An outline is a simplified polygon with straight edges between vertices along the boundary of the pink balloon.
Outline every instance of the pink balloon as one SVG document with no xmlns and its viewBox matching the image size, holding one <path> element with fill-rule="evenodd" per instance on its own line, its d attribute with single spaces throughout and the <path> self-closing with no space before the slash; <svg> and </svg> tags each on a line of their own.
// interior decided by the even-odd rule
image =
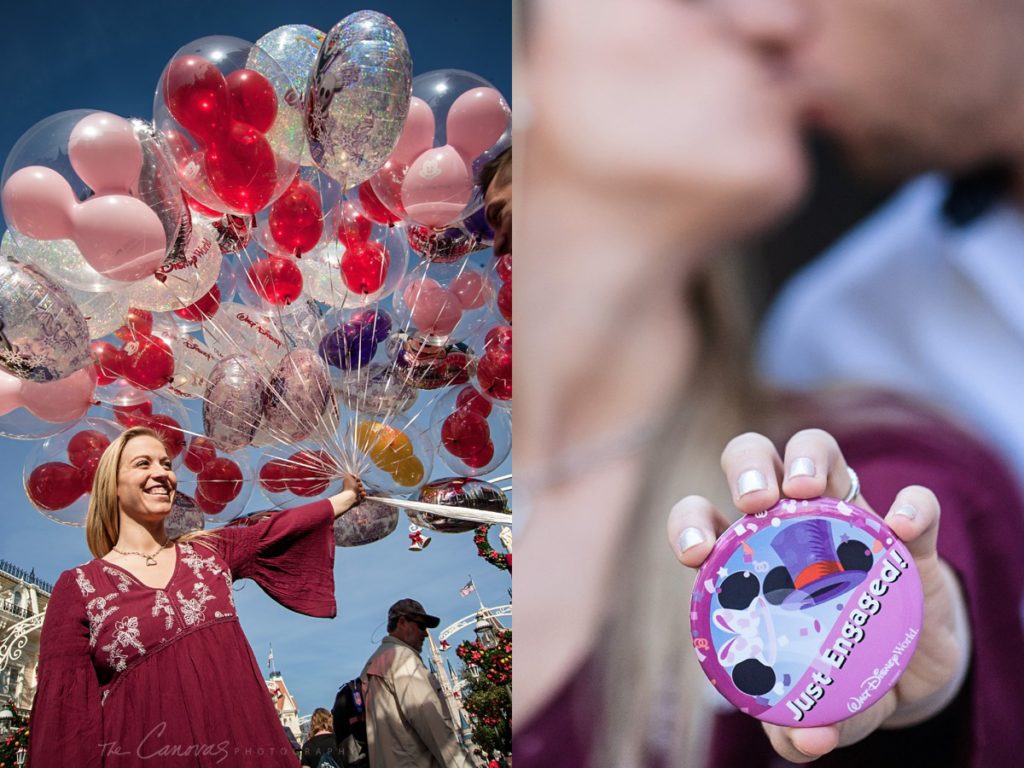
<svg viewBox="0 0 1024 768">
<path fill-rule="evenodd" d="M 434 117 L 432 111 L 425 101 L 413 95 L 410 100 L 408 115 L 397 143 L 390 157 L 391 161 L 400 165 L 409 165 L 421 154 L 432 147 L 435 129 Z"/>
<path fill-rule="evenodd" d="M 487 300 L 488 292 L 482 276 L 478 272 L 471 270 L 465 270 L 452 281 L 450 288 L 451 292 L 455 295 L 462 309 L 468 310 L 480 308 Z"/>
<path fill-rule="evenodd" d="M 99 273 L 116 280 L 134 281 L 153 274 L 162 264 L 166 251 L 166 236 L 158 215 L 141 201 L 126 195 L 106 195 L 92 198 L 76 206 L 71 213 L 75 229 L 72 236 L 86 261 Z"/>
<path fill-rule="evenodd" d="M 69 159 L 77 175 L 99 195 L 114 193 L 125 193 L 136 186 L 143 163 L 143 151 L 130 123 L 119 116 L 104 112 L 98 112 L 85 117 L 76 124 L 69 137 L 68 148 Z"/>
<path fill-rule="evenodd" d="M 39 383 L 22 380 L 0 371 L 0 416 L 6 415 L 18 407 L 25 408 L 38 418 L 53 423 L 63 423 L 76 420 L 85 415 L 92 403 L 96 380 L 95 366 L 89 365 L 65 378 L 45 383 Z"/>
<path fill-rule="evenodd" d="M 445 336 L 450 335 L 461 319 L 461 307 L 457 296 L 445 288 L 439 286 L 435 289 L 420 290 L 412 307 L 411 317 L 414 324 L 422 333 L 434 336 Z"/>
<path fill-rule="evenodd" d="M 402 198 L 408 217 L 417 223 L 439 228 L 458 220 L 472 196 L 473 180 L 467 164 L 450 144 L 439 148 L 429 150 L 418 157 L 411 166 L 402 184 Z"/>
<path fill-rule="evenodd" d="M 509 122 L 510 112 L 508 105 L 496 89 L 487 87 L 478 87 L 464 93 L 456 99 L 449 109 L 446 125 L 448 143 L 454 147 L 466 161 L 470 162 L 495 144 L 504 132 Z"/>
<path fill-rule="evenodd" d="M 70 238 L 72 229 L 71 212 L 77 202 L 70 186 L 60 174 L 49 168 L 41 166 L 32 166 L 18 170 L 8 180 L 2 191 L 2 201 L 5 218 L 11 227 L 34 239 L 49 240 Z"/>
</svg>

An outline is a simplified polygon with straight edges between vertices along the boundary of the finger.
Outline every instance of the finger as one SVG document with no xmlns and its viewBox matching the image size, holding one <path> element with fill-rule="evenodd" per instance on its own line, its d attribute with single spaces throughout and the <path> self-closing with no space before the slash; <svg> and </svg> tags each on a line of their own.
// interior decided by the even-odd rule
<svg viewBox="0 0 1024 768">
<path fill-rule="evenodd" d="M 839 728 L 833 725 L 802 728 L 787 728 L 765 723 L 765 730 L 775 751 L 783 758 L 793 763 L 805 763 L 810 762 L 835 749 L 839 742 Z"/>
<path fill-rule="evenodd" d="M 885 518 L 886 523 L 907 546 L 918 565 L 937 557 L 936 547 L 940 518 L 940 505 L 934 493 L 922 486 L 909 486 L 898 493 L 894 502 Z"/>
<path fill-rule="evenodd" d="M 667 527 L 669 542 L 678 560 L 685 565 L 696 568 L 707 558 L 715 541 L 728 524 L 726 520 L 707 499 L 699 496 L 688 496 L 674 505 L 668 516 Z"/>
<path fill-rule="evenodd" d="M 779 490 L 778 479 L 782 464 L 774 445 L 767 437 L 753 432 L 740 435 L 731 440 L 722 453 L 721 464 L 729 483 L 736 506 L 744 513 L 751 514 L 768 509 L 779 500 Z"/>
<path fill-rule="evenodd" d="M 783 493 L 790 498 L 803 499 L 826 496 L 842 499 L 846 497 L 851 489 L 851 479 L 847 470 L 848 466 L 835 438 L 829 433 L 820 429 L 807 429 L 796 433 L 788 442 L 785 451 Z M 863 500 L 859 496 L 851 500 L 863 505 Z"/>
</svg>

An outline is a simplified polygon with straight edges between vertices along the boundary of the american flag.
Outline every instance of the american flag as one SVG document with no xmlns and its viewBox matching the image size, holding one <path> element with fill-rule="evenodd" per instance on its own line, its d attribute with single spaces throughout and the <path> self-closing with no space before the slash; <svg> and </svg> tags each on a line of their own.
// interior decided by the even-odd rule
<svg viewBox="0 0 1024 768">
<path fill-rule="evenodd" d="M 459 593 L 461 597 L 466 597 L 476 590 L 475 585 L 472 579 L 471 579 L 460 589 Z"/>
</svg>

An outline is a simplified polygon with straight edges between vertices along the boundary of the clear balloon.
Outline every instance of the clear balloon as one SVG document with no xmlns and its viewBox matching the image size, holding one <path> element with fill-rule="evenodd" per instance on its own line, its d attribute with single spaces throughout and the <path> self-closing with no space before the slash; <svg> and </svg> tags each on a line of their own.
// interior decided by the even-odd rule
<svg viewBox="0 0 1024 768">
<path fill-rule="evenodd" d="M 451 389 L 443 394 L 434 405 L 431 420 L 431 435 L 437 448 L 437 454 L 447 466 L 460 475 L 468 477 L 478 477 L 493 471 L 509 456 L 512 443 L 512 424 L 508 411 L 493 406 L 490 399 L 469 384 Z"/>
<path fill-rule="evenodd" d="M 420 490 L 419 501 L 427 503 L 501 513 L 509 511 L 506 494 L 497 486 L 488 482 L 466 477 L 449 477 L 435 480 L 427 484 Z M 406 514 L 412 522 L 422 527 L 444 533 L 459 533 L 474 530 L 479 524 L 437 514 L 407 510 Z"/>
<path fill-rule="evenodd" d="M 346 547 L 366 545 L 386 538 L 396 529 L 400 517 L 398 509 L 384 503 L 373 501 L 364 501 L 336 520 L 334 524 L 335 545 Z"/>
</svg>

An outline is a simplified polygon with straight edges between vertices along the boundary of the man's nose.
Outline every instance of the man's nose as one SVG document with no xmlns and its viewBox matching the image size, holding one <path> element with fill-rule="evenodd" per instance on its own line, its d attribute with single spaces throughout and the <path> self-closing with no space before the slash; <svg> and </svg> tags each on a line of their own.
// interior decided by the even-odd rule
<svg viewBox="0 0 1024 768">
<path fill-rule="evenodd" d="M 812 17 L 811 0 L 712 0 L 711 4 L 716 9 L 733 32 L 762 55 L 774 59 L 785 57 L 808 35 Z"/>
</svg>

